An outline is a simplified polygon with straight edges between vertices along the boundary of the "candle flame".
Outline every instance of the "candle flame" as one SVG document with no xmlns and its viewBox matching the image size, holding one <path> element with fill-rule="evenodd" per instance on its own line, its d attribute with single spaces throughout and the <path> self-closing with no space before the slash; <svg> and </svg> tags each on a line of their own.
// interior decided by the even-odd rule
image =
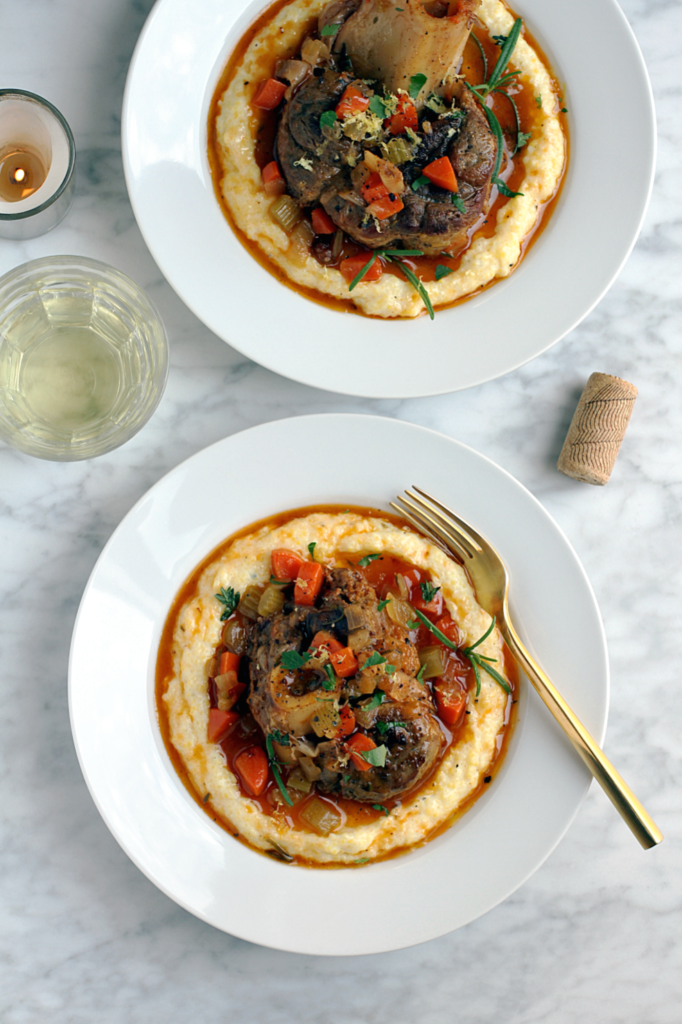
<svg viewBox="0 0 682 1024">
<path fill-rule="evenodd" d="M 15 171 L 14 178 L 16 182 L 21 182 L 26 178 L 26 174 L 25 169 L 19 168 Z"/>
</svg>

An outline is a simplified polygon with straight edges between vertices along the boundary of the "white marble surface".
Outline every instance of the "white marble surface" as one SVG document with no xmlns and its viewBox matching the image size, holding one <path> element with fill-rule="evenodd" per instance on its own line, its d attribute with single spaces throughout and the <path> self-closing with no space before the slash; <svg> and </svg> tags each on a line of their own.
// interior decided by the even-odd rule
<svg viewBox="0 0 682 1024">
<path fill-rule="evenodd" d="M 34 256 L 72 252 L 107 260 L 136 279 L 159 305 L 170 334 L 171 370 L 167 392 L 152 422 L 123 449 L 86 464 L 48 464 L 0 447 L 0 647 L 2 661 L 0 886 L 2 893 L 0 1021 L 103 1024 L 185 1020 L 317 1024 L 360 1022 L 552 1024 L 677 1024 L 682 1018 L 682 964 L 679 917 L 682 901 L 679 641 L 681 518 L 680 217 L 682 210 L 679 50 L 682 8 L 675 0 L 622 0 L 651 70 L 659 117 L 659 161 L 654 194 L 641 238 L 616 285 L 583 324 L 549 353 L 509 376 L 466 393 L 411 401 L 354 400 L 299 386 L 255 366 L 204 329 L 165 283 L 140 237 L 127 199 L 120 157 L 120 109 L 127 64 L 152 0 L 4 0 L 0 15 L 0 87 L 24 87 L 52 99 L 72 124 L 79 152 L 77 200 L 67 220 L 50 235 L 23 244 L 0 241 L 0 274 Z M 102 823 L 82 781 L 69 730 L 66 683 L 69 640 L 79 599 L 96 558 L 121 517 L 163 473 L 210 442 L 250 425 L 304 411 L 367 411 L 432 426 L 477 448 L 513 473 L 539 497 L 566 532 L 584 563 L 600 602 L 610 647 L 613 696 L 606 749 L 651 811 L 667 837 L 661 847 L 644 854 L 594 785 L 569 834 L 543 867 L 507 902 L 463 930 L 413 949 L 365 958 L 317 959 L 261 949 L 215 931 L 176 907 L 135 869 Z M 621 375 L 641 390 L 617 468 L 605 490 L 574 483 L 555 471 L 556 457 L 578 394 L 593 369 Z M 617 98 L 617 82 L 612 96 L 595 97 L 607 109 Z M 637 140 L 623 137 L 623 160 Z"/>
</svg>

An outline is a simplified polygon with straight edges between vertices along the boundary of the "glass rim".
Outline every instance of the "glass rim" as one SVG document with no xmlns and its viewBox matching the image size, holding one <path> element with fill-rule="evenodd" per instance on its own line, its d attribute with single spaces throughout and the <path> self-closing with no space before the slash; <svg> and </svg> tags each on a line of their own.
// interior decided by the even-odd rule
<svg viewBox="0 0 682 1024">
<path fill-rule="evenodd" d="M 38 206 L 32 209 L 17 213 L 0 213 L 0 223 L 8 223 L 20 221 L 39 214 L 54 204 L 62 195 L 68 186 L 72 177 L 75 166 L 76 150 L 73 134 L 67 121 L 58 109 L 46 99 L 36 94 L 26 90 L 5 88 L 0 90 L 0 103 L 3 99 L 13 96 L 26 98 L 48 109 L 58 120 L 66 134 L 69 151 L 69 161 L 65 175 L 60 185 L 51 196 Z"/>
</svg>

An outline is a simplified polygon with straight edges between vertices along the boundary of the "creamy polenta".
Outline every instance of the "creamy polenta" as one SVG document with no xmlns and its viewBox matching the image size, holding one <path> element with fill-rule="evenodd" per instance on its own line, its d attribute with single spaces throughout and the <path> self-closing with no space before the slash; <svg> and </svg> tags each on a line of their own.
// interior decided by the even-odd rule
<svg viewBox="0 0 682 1024">
<path fill-rule="evenodd" d="M 272 76 L 274 62 L 296 53 L 304 36 L 329 0 L 292 0 L 255 33 L 218 105 L 216 124 L 217 149 L 222 167 L 220 190 L 236 226 L 296 285 L 317 291 L 336 300 L 350 300 L 364 314 L 386 318 L 415 317 L 423 313 L 426 305 L 411 282 L 388 272 L 375 282 L 361 281 L 350 294 L 348 282 L 335 267 L 321 265 L 316 258 L 291 242 L 289 235 L 268 214 L 276 199 L 264 191 L 256 154 L 259 122 L 251 105 L 254 83 Z M 478 230 L 455 269 L 439 279 L 423 282 L 433 307 L 451 304 L 512 273 L 521 256 L 523 244 L 538 222 L 543 206 L 555 194 L 564 168 L 567 147 L 559 116 L 560 103 L 550 71 L 523 35 L 513 52 L 513 64 L 536 99 L 529 139 L 519 154 L 525 171 L 516 196 L 502 203 L 495 211 L 495 230 L 491 236 Z M 515 20 L 502 0 L 482 0 L 477 15 L 492 37 L 508 34 Z"/>
<path fill-rule="evenodd" d="M 428 573 L 433 585 L 442 591 L 443 607 L 459 627 L 462 647 L 474 643 L 487 631 L 492 619 L 479 605 L 462 568 L 426 539 L 389 521 L 352 512 L 315 512 L 272 526 L 265 525 L 231 543 L 202 573 L 175 618 L 172 636 L 172 672 L 162 700 L 171 740 L 199 797 L 252 847 L 321 865 L 363 863 L 422 842 L 449 819 L 480 787 L 498 753 L 498 740 L 505 725 L 509 697 L 492 677 L 482 670 L 480 695 L 470 688 L 466 698 L 466 723 L 431 775 L 412 797 L 399 802 L 376 820 L 358 824 L 342 824 L 326 835 L 294 829 L 287 823 L 286 806 L 276 806 L 266 814 L 257 801 L 245 795 L 220 746 L 206 740 L 210 708 L 206 669 L 221 642 L 221 606 L 215 595 L 233 590 L 243 594 L 250 585 L 267 585 L 272 573 L 271 552 L 282 548 L 308 559 L 312 544 L 315 560 L 327 567 L 357 562 L 360 555 L 391 556 Z M 498 670 L 504 676 L 504 661 L 501 637 L 495 628 L 478 648 L 478 653 L 494 660 Z"/>
</svg>

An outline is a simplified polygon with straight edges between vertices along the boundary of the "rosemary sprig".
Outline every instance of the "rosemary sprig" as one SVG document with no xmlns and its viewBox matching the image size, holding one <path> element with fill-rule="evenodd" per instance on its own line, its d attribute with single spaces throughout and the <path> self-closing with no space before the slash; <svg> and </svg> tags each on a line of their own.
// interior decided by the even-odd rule
<svg viewBox="0 0 682 1024">
<path fill-rule="evenodd" d="M 477 683 L 476 696 L 480 695 L 481 681 L 479 669 L 485 670 L 501 687 L 507 694 L 511 694 L 511 689 L 506 681 L 488 662 L 498 660 L 475 654 L 475 649 L 489 636 L 493 629 L 496 621 L 494 616 L 486 632 L 473 644 L 465 648 L 459 648 L 419 610 L 414 609 L 415 614 L 424 625 L 447 647 L 464 655 L 472 665 Z"/>
<path fill-rule="evenodd" d="M 395 262 L 401 271 L 420 296 L 432 320 L 436 317 L 427 291 L 423 284 L 413 271 L 402 262 L 403 257 L 423 255 L 423 251 L 414 249 L 410 250 L 402 249 L 376 249 L 372 254 L 370 258 L 350 284 L 348 290 L 352 291 L 365 275 L 376 260 L 377 256 L 381 256 L 389 262 Z"/>
<path fill-rule="evenodd" d="M 272 738 L 269 733 L 266 737 L 266 748 L 270 765 L 276 782 L 281 794 L 285 801 L 289 806 L 293 806 L 293 802 L 286 789 L 283 782 L 279 771 L 277 759 L 274 752 Z"/>
<path fill-rule="evenodd" d="M 483 76 L 484 82 L 487 78 L 488 72 L 487 58 L 483 47 L 480 41 L 477 37 L 473 31 L 470 34 L 472 38 L 479 50 L 483 63 Z"/>
</svg>

